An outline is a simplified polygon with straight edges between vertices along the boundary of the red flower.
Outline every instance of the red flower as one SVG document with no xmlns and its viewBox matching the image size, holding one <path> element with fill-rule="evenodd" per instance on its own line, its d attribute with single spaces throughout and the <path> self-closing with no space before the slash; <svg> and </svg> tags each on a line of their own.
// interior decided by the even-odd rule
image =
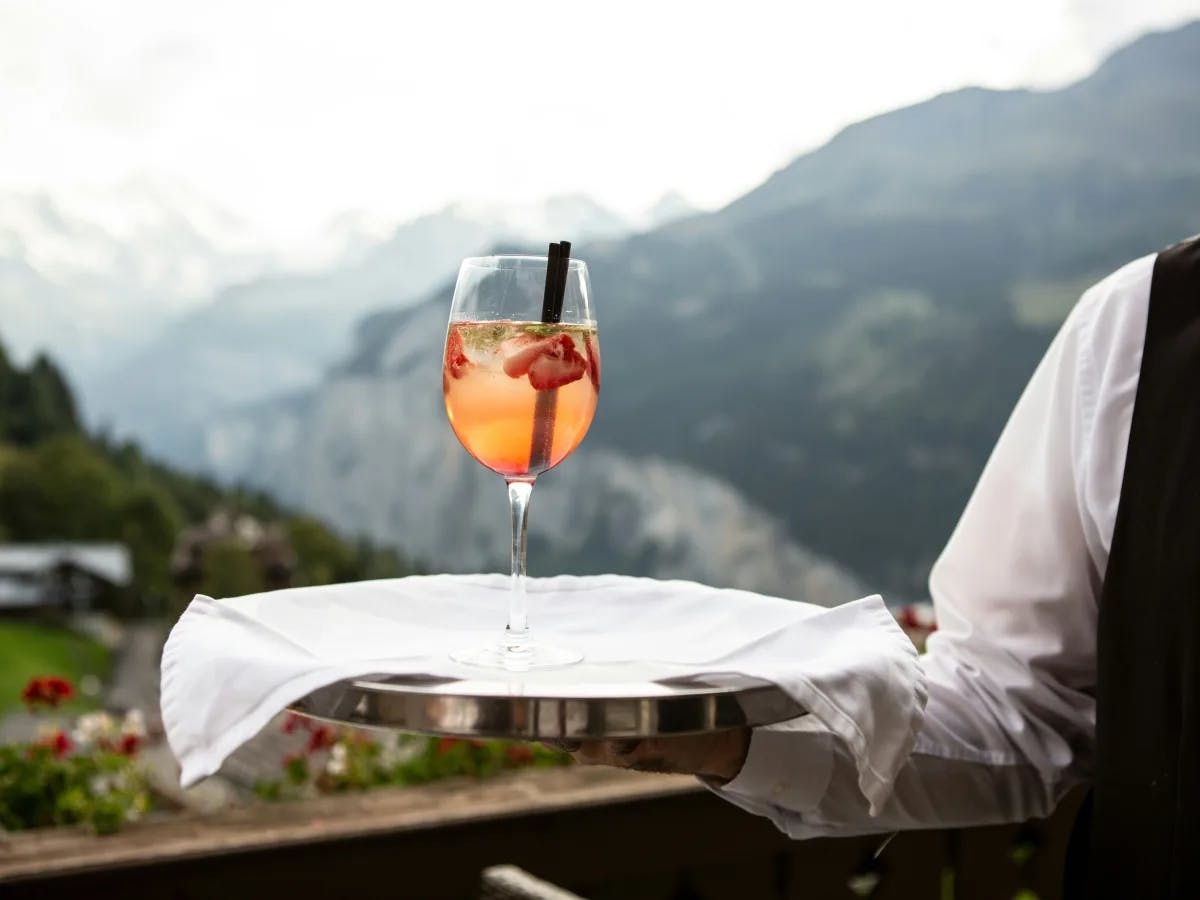
<svg viewBox="0 0 1200 900">
<path fill-rule="evenodd" d="M 141 744 L 141 740 L 137 734 L 123 734 L 119 740 L 116 747 L 116 752 L 129 757 L 134 757 L 138 753 Z"/>
<path fill-rule="evenodd" d="M 55 705 L 60 702 L 72 699 L 74 695 L 74 690 L 70 681 L 60 677 L 50 677 L 46 679 L 47 687 Z"/>
<path fill-rule="evenodd" d="M 294 712 L 289 711 L 282 726 L 283 733 L 288 734 L 292 734 L 299 728 L 307 729 L 310 725 L 305 718 Z"/>
<path fill-rule="evenodd" d="M 71 751 L 72 747 L 70 740 L 64 731 L 59 730 L 52 734 L 44 737 L 38 741 L 34 746 L 49 749 L 55 757 L 63 757 Z"/>
<path fill-rule="evenodd" d="M 331 747 L 336 741 L 336 735 L 331 727 L 320 725 L 312 729 L 306 750 L 310 753 Z"/>
<path fill-rule="evenodd" d="M 526 744 L 515 744 L 507 746 L 506 755 L 509 763 L 515 766 L 526 765 L 534 762 L 534 754 L 532 749 Z"/>
<path fill-rule="evenodd" d="M 30 680 L 21 692 L 21 700 L 28 705 L 32 706 L 42 701 L 43 687 L 41 679 L 34 678 Z"/>
<path fill-rule="evenodd" d="M 42 676 L 31 679 L 21 692 L 21 700 L 31 707 L 42 705 L 54 707 L 74 696 L 74 691 L 70 682 L 63 678 L 55 676 Z"/>
<path fill-rule="evenodd" d="M 435 748 L 435 752 L 439 757 L 447 753 L 460 743 L 460 739 L 452 737 L 442 737 L 437 743 Z"/>
</svg>

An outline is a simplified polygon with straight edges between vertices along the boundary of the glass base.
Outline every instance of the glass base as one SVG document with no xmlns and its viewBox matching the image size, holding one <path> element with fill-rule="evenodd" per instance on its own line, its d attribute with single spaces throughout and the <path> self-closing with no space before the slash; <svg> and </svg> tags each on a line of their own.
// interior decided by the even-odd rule
<svg viewBox="0 0 1200 900">
<path fill-rule="evenodd" d="M 564 667 L 578 663 L 583 659 L 582 653 L 571 649 L 545 645 L 537 642 L 530 642 L 518 647 L 501 644 L 450 652 L 449 657 L 454 661 L 462 664 L 518 672 L 540 669 Z"/>
</svg>

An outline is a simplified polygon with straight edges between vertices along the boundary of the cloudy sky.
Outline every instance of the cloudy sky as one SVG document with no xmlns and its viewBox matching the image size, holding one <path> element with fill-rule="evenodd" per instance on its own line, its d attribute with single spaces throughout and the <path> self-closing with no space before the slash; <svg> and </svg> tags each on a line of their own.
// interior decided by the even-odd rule
<svg viewBox="0 0 1200 900">
<path fill-rule="evenodd" d="M 49 188 L 62 192 L 150 173 L 185 183 L 282 240 L 348 209 L 397 221 L 459 199 L 505 204 L 559 192 L 585 192 L 628 214 L 643 209 L 670 188 L 709 208 L 726 202 L 848 122 L 964 85 L 1049 87 L 1086 75 L 1104 53 L 1139 33 L 1200 18 L 1200 0 L 1008 0 L 1004 3 L 951 0 L 824 2 L 609 0 L 602 2 L 298 2 L 133 0 L 0 2 L 0 190 Z"/>
</svg>

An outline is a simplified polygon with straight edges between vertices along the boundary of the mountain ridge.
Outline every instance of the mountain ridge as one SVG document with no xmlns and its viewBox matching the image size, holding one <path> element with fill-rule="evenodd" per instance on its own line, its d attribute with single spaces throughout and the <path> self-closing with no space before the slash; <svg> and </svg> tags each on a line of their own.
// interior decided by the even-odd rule
<svg viewBox="0 0 1200 900">
<path fill-rule="evenodd" d="M 279 272 L 224 287 L 213 298 L 172 321 L 136 353 L 85 384 L 85 408 L 92 419 L 108 422 L 119 432 L 137 434 L 151 450 L 179 464 L 202 468 L 204 461 L 199 451 L 203 423 L 224 408 L 312 387 L 349 347 L 356 321 L 375 307 L 413 303 L 441 283 L 465 253 L 482 252 L 516 230 L 494 212 L 472 218 L 453 204 L 437 212 L 421 215 L 395 228 L 385 240 L 360 250 L 332 269 L 310 272 Z M 553 198 L 522 214 L 569 226 L 585 236 L 594 228 L 611 235 L 621 221 L 614 214 L 584 197 Z"/>
<path fill-rule="evenodd" d="M 896 593 L 917 596 L 1013 403 L 1064 315 L 1085 285 L 1130 260 L 1200 229 L 1200 135 L 1200 98 L 1180 87 L 1200 79 L 1200 23 L 1126 47 L 1087 78 L 1051 92 L 964 90 L 854 125 L 722 210 L 686 219 L 625 240 L 601 242 L 588 249 L 605 362 L 604 393 L 587 446 L 617 450 L 633 459 L 663 456 L 735 486 L 752 504 L 784 522 L 793 538 Z M 413 320 L 385 313 L 369 318 L 365 341 L 334 371 L 362 378 L 392 376 L 399 344 L 408 347 L 407 371 L 415 372 L 439 350 L 395 341 Z M 451 286 L 446 281 L 423 304 L 443 318 Z"/>
</svg>

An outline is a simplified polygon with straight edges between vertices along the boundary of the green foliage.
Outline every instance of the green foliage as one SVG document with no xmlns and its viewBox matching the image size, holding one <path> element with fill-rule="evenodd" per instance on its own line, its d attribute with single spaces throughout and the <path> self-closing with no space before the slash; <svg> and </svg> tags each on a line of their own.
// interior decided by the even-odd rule
<svg viewBox="0 0 1200 900">
<path fill-rule="evenodd" d="M 0 346 L 0 442 L 9 441 L 19 444 L 29 444 L 48 436 L 65 433 L 76 433 L 80 431 L 79 419 L 73 397 L 64 377 L 54 364 L 43 355 L 38 354 L 27 373 L 13 367 Z"/>
<path fill-rule="evenodd" d="M 132 477 L 83 435 L 52 436 L 25 448 L 12 447 L 0 455 L 0 527 L 9 541 L 119 541 L 130 549 L 136 587 L 141 592 L 167 593 L 171 588 L 168 568 L 169 554 L 183 520 L 181 510 L 167 489 L 145 473 Z"/>
<path fill-rule="evenodd" d="M 419 784 L 450 777 L 465 776 L 475 778 L 490 777 L 507 770 L 522 768 L 545 768 L 565 765 L 571 762 L 569 755 L 538 744 L 497 740 L 470 740 L 445 737 L 425 739 L 421 752 L 398 767 L 394 777 L 394 784 Z"/>
<path fill-rule="evenodd" d="M 77 719 L 70 734 L 52 722 L 45 722 L 39 738 L 29 745 L 0 745 L 0 831 L 86 823 L 99 834 L 108 834 L 149 809 L 152 802 L 143 776 L 134 761 L 145 735 L 145 718 L 136 708 L 119 720 L 104 712 L 88 713 Z M 19 694 L 31 710 L 60 708 L 62 698 L 74 695 L 73 685 L 57 677 L 33 678 Z"/>
<path fill-rule="evenodd" d="M 293 582 L 296 586 L 329 584 L 343 582 L 398 577 L 414 573 L 415 568 L 395 549 L 377 547 L 366 541 L 348 542 L 315 518 L 304 516 L 295 516 L 285 520 L 285 533 L 298 560 Z"/>
<path fill-rule="evenodd" d="M 148 599 L 173 595 L 169 556 L 184 524 L 206 520 L 216 509 L 231 509 L 266 522 L 285 519 L 285 530 L 299 561 L 294 583 L 311 585 L 408 574 L 411 568 L 399 553 L 345 540 L 311 517 L 291 517 L 267 496 L 259 492 L 223 488 L 203 478 L 181 473 L 146 458 L 137 445 L 102 434 L 91 438 L 80 431 L 71 392 L 53 364 L 40 356 L 25 373 L 12 367 L 0 347 L 0 541 L 116 541 L 129 547 L 133 566 L 133 597 L 143 609 L 162 607 Z M 262 567 L 248 549 L 232 541 L 218 542 L 205 549 L 203 590 L 216 596 L 235 596 L 264 589 Z"/>
<path fill-rule="evenodd" d="M 358 579 L 359 575 L 358 561 L 354 549 L 316 519 L 309 517 L 293 517 L 286 522 L 287 536 L 299 561 L 293 582 L 297 585 L 320 585 Z"/>
<path fill-rule="evenodd" d="M 16 706 L 23 686 L 32 678 L 51 674 L 60 675 L 78 686 L 88 674 L 102 682 L 107 677 L 110 665 L 110 653 L 104 646 L 88 637 L 68 629 L 23 622 L 2 621 L 0 625 L 0 713 L 10 706 Z M 86 698 L 80 697 L 68 704 L 68 708 L 85 708 L 91 704 Z"/>
<path fill-rule="evenodd" d="M 170 584 L 169 560 L 176 536 L 184 524 L 180 507 L 162 485 L 149 481 L 134 484 L 118 505 L 119 538 L 130 549 L 134 571 L 141 586 L 145 589 L 166 592 Z"/>
<path fill-rule="evenodd" d="M 83 436 L 72 435 L 51 438 L 11 456 L 0 473 L 0 515 L 13 540 L 74 540 L 115 538 L 118 527 L 117 515 L 122 487 L 120 475 L 110 463 L 96 452 Z"/>
<path fill-rule="evenodd" d="M 220 486 L 202 477 L 181 472 L 146 457 L 136 443 L 129 441 L 116 441 L 109 434 L 101 433 L 92 438 L 92 444 L 106 458 L 132 483 L 151 483 L 171 497 L 185 522 L 200 522 L 219 507 L 232 508 L 264 520 L 277 518 L 283 515 L 283 509 L 268 496 L 260 492 Z"/>
<path fill-rule="evenodd" d="M 401 577 L 413 574 L 429 574 L 421 563 L 411 561 L 399 551 L 390 547 L 381 547 L 361 539 L 356 543 L 357 579 L 364 580 Z"/>
<path fill-rule="evenodd" d="M 285 778 L 287 783 L 294 786 L 299 786 L 305 783 L 310 777 L 308 762 L 307 758 L 303 756 L 294 756 L 285 761 Z"/>
<path fill-rule="evenodd" d="M 99 750 L 79 755 L 58 755 L 51 746 L 0 745 L 0 826 L 9 831 L 51 826 L 86 824 L 99 834 L 115 832 L 126 820 L 137 817 L 150 808 L 150 798 L 142 777 L 128 756 L 108 750 Z"/>
<path fill-rule="evenodd" d="M 248 549 L 235 540 L 219 540 L 205 547 L 203 565 L 205 576 L 203 586 L 204 592 L 214 597 L 235 597 L 262 591 L 265 587 L 260 566 Z"/>
<path fill-rule="evenodd" d="M 285 799 L 283 788 L 283 782 L 279 780 L 261 779 L 254 784 L 253 789 L 254 794 L 262 800 L 271 801 L 276 801 Z"/>
<path fill-rule="evenodd" d="M 285 733 L 296 733 L 304 740 L 297 751 L 283 758 L 283 778 L 258 782 L 255 787 L 256 795 L 269 800 L 287 799 L 313 793 L 337 793 L 366 790 L 377 787 L 416 785 L 452 777 L 485 778 L 516 769 L 558 767 L 572 762 L 570 756 L 539 744 L 498 740 L 472 740 L 447 737 L 425 737 L 413 735 L 393 735 L 384 743 L 353 729 L 331 727 L 291 714 L 284 726 Z"/>
</svg>

